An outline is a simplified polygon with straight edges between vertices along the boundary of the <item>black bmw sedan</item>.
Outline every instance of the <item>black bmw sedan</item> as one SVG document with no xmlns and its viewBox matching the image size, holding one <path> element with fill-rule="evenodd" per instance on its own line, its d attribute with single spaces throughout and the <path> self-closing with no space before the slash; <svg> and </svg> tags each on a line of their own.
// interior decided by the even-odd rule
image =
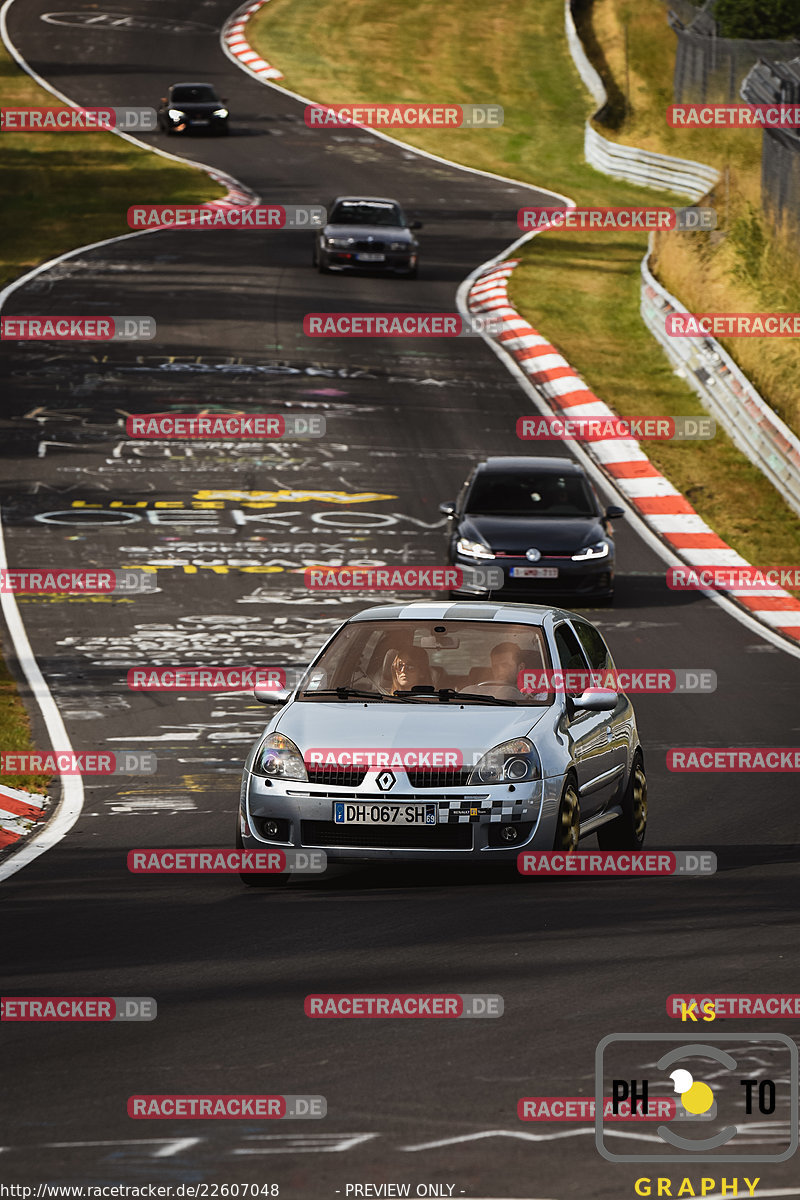
<svg viewBox="0 0 800 1200">
<path fill-rule="evenodd" d="M 457 566 L 473 568 L 490 565 L 502 568 L 502 584 L 490 594 L 510 600 L 569 596 L 609 602 L 613 599 L 615 551 L 610 520 L 624 516 L 624 509 L 615 506 L 604 509 L 583 469 L 570 459 L 559 457 L 492 457 L 477 465 L 465 482 L 456 502 L 440 504 L 440 511 L 448 517 L 447 528 L 449 562 Z M 475 572 L 465 572 L 464 585 L 454 596 L 486 597 L 486 589 L 468 580 L 475 578 Z"/>
<path fill-rule="evenodd" d="M 183 82 L 170 86 L 167 96 L 162 98 L 157 114 L 159 128 L 168 134 L 196 132 L 227 135 L 229 113 L 224 101 L 218 97 L 213 86 L 207 83 Z"/>
</svg>

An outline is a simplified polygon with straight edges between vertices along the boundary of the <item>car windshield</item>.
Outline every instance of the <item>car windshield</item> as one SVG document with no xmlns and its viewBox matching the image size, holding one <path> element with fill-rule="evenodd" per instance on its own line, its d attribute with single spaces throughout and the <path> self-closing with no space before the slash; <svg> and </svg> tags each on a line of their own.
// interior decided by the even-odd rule
<svg viewBox="0 0 800 1200">
<path fill-rule="evenodd" d="M 589 488 L 582 475 L 549 473 L 516 473 L 504 475 L 482 473 L 477 477 L 467 499 L 466 512 L 485 515 L 507 515 L 535 517 L 546 516 L 592 517 L 597 511 Z"/>
<path fill-rule="evenodd" d="M 387 703 L 438 704 L 499 704 L 537 706 L 552 704 L 554 696 L 538 673 L 549 669 L 550 662 L 542 630 L 537 626 L 490 621 L 393 619 L 357 621 L 343 626 L 298 686 L 298 700 L 329 700 L 333 697 L 354 703 L 374 700 Z M 534 672 L 521 678 L 520 672 Z"/>
<path fill-rule="evenodd" d="M 342 201 L 334 206 L 329 218 L 330 224 L 366 226 L 385 226 L 400 227 L 406 225 L 398 207 L 389 203 L 382 203 L 355 201 Z"/>
<path fill-rule="evenodd" d="M 194 86 L 183 85 L 172 88 L 171 98 L 173 102 L 188 103 L 219 102 L 213 88 L 209 85 Z"/>
</svg>

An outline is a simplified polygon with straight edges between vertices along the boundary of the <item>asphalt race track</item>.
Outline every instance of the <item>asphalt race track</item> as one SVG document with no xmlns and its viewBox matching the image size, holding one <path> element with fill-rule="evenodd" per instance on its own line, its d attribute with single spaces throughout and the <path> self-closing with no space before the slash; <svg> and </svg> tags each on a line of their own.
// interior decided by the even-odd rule
<svg viewBox="0 0 800 1200">
<path fill-rule="evenodd" d="M 316 561 L 444 562 L 442 500 L 450 500 L 478 457 L 521 452 L 514 425 L 531 403 L 480 338 L 432 340 L 307 339 L 301 322 L 308 311 L 454 311 L 458 283 L 514 239 L 519 204 L 548 202 L 550 195 L 444 166 L 361 131 L 306 129 L 299 102 L 248 77 L 222 54 L 217 33 L 230 8 L 221 0 L 125 0 L 125 13 L 204 24 L 178 32 L 45 23 L 46 0 L 19 0 L 8 12 L 9 35 L 29 65 L 79 104 L 155 105 L 173 80 L 208 79 L 228 101 L 233 123 L 228 139 L 142 139 L 231 173 L 268 203 L 324 203 L 340 192 L 396 196 L 424 226 L 419 280 L 321 276 L 310 268 L 310 237 L 299 233 L 155 232 L 82 253 L 14 292 L 3 313 L 151 314 L 159 337 L 136 345 L 3 344 L 2 525 L 10 565 L 158 567 L 158 592 L 126 598 L 19 602 L 29 639 L 76 750 L 155 750 L 156 775 L 85 779 L 84 813 L 65 839 L 2 884 L 2 994 L 157 997 L 159 1012 L 152 1024 L 4 1024 L 1 1037 L 0 1183 L 278 1183 L 281 1196 L 314 1200 L 372 1181 L 452 1185 L 454 1197 L 630 1197 L 637 1176 L 660 1174 L 656 1166 L 605 1163 L 596 1153 L 591 1124 L 524 1124 L 515 1113 L 520 1096 L 593 1096 L 596 1043 L 609 1032 L 681 1032 L 664 1010 L 671 992 L 792 993 L 797 983 L 800 812 L 793 775 L 670 775 L 664 761 L 669 746 L 791 746 L 797 741 L 796 660 L 698 594 L 667 591 L 662 561 L 624 521 L 617 523 L 618 583 L 614 609 L 585 610 L 604 632 L 619 666 L 711 668 L 719 676 L 716 693 L 634 699 L 651 785 L 648 849 L 715 850 L 719 872 L 711 878 L 531 880 L 496 871 L 339 869 L 331 880 L 294 881 L 283 893 L 249 891 L 233 876 L 132 876 L 125 867 L 130 848 L 232 846 L 241 759 L 265 721 L 265 710 L 243 695 L 144 693 L 126 687 L 127 669 L 139 665 L 302 664 L 362 599 L 306 591 L 301 568 Z M 119 415 L 202 406 L 325 416 L 327 437 L 290 443 L 149 446 L 126 439 Z M 302 1008 L 308 992 L 499 992 L 505 1015 L 485 1021 L 309 1021 Z M 317 1093 L 328 1100 L 324 1121 L 138 1121 L 125 1113 L 132 1093 Z M 742 1168 L 684 1167 L 671 1174 L 760 1176 L 762 1189 L 797 1187 L 797 1160 Z M 793 1028 L 793 1022 L 726 1020 L 725 1033 Z M 32 712 L 38 746 L 48 747 L 42 720 Z M 753 1141 L 765 1152 L 775 1132 L 766 1127 Z M 620 1149 L 643 1135 L 621 1126 Z"/>
</svg>

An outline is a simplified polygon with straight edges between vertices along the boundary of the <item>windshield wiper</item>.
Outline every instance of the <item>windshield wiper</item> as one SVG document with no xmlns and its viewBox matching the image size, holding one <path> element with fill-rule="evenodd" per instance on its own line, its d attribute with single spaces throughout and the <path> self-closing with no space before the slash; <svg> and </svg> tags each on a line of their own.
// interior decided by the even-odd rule
<svg viewBox="0 0 800 1200">
<path fill-rule="evenodd" d="M 365 690 L 344 686 L 338 688 L 317 690 L 304 690 L 302 694 L 303 698 L 313 698 L 323 696 L 334 696 L 341 700 L 352 698 L 359 698 L 383 701 L 388 701 L 398 697 L 388 694 L 375 691 Z"/>
<path fill-rule="evenodd" d="M 506 706 L 517 706 L 517 702 L 509 699 L 500 699 L 490 695 L 460 692 L 450 688 L 444 688 L 436 691 L 425 692 L 411 691 L 396 691 L 391 695 L 405 699 L 431 699 L 446 702 L 454 699 L 475 701 L 490 704 Z"/>
</svg>

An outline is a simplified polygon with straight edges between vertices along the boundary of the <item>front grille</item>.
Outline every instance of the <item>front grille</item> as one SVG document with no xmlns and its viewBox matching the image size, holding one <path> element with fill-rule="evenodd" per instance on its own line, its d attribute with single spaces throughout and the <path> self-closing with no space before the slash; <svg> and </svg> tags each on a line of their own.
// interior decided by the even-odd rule
<svg viewBox="0 0 800 1200">
<path fill-rule="evenodd" d="M 410 786 L 414 788 L 459 787 L 466 786 L 473 768 L 459 768 L 450 770 L 446 769 L 432 769 L 406 770 Z"/>
<path fill-rule="evenodd" d="M 362 784 L 366 776 L 368 767 L 360 767 L 317 766 L 306 764 L 308 779 L 310 783 L 352 787 L 357 787 Z"/>
<path fill-rule="evenodd" d="M 521 550 L 506 551 L 500 550 L 494 550 L 495 557 L 502 558 L 510 558 L 517 559 L 529 565 L 538 565 L 539 561 L 554 559 L 571 559 L 573 552 L 560 552 L 554 551 L 542 552 L 541 560 L 537 560 L 537 563 L 530 563 L 526 560 L 525 551 Z"/>
<path fill-rule="evenodd" d="M 336 847 L 404 849 L 459 850 L 472 850 L 472 824 L 443 824 L 411 827 L 338 825 L 328 821 L 301 821 L 301 842 L 304 846 L 317 847 L 331 846 Z"/>
<path fill-rule="evenodd" d="M 382 241 L 356 241 L 354 245 L 355 250 L 361 252 L 383 252 L 385 249 L 385 243 Z"/>
</svg>

